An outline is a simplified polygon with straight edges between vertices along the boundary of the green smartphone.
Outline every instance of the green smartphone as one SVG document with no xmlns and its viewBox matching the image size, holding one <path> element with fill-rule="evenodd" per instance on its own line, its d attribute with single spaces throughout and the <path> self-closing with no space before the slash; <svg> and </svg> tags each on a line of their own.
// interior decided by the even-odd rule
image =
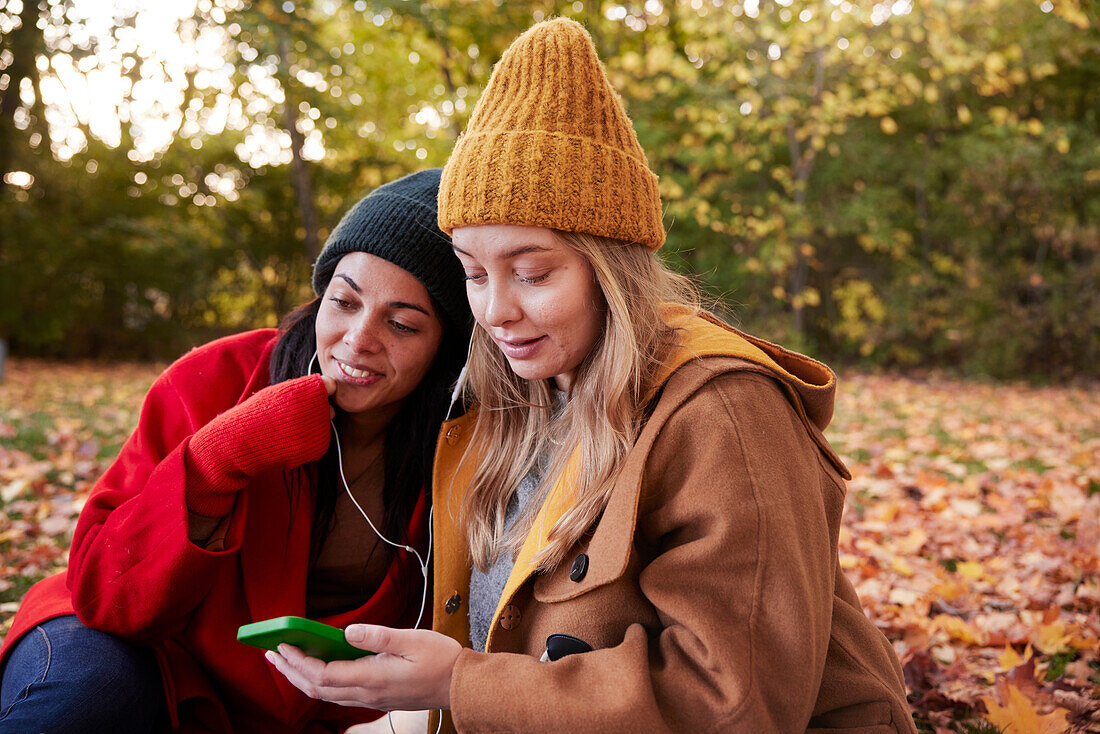
<svg viewBox="0 0 1100 734">
<path fill-rule="evenodd" d="M 355 647 L 346 642 L 343 630 L 316 621 L 294 616 L 284 616 L 241 626 L 238 630 L 237 638 L 240 642 L 264 649 L 276 651 L 279 644 L 286 643 L 299 648 L 307 655 L 329 662 L 337 660 L 349 660 L 356 659 L 376 653 Z"/>
</svg>

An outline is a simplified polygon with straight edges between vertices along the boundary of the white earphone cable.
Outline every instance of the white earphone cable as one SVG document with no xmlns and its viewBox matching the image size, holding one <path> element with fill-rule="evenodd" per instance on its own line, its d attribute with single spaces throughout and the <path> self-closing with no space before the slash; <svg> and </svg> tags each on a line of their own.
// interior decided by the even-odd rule
<svg viewBox="0 0 1100 734">
<path fill-rule="evenodd" d="M 470 355 L 472 353 L 473 339 L 473 332 L 471 332 L 466 358 L 458 376 L 454 388 L 450 397 L 450 400 L 444 421 L 450 420 L 452 410 L 454 405 L 461 393 L 464 387 L 467 374 Z"/>
<path fill-rule="evenodd" d="M 391 541 L 379 532 L 352 493 L 346 479 L 343 468 L 342 453 L 339 435 L 334 421 L 330 421 L 337 452 L 337 461 L 340 478 L 347 495 L 371 528 L 382 541 L 394 547 L 413 554 L 416 558 L 424 580 L 421 603 L 414 629 L 419 628 L 425 610 L 428 587 L 428 563 L 413 547 Z M 428 528 L 428 543 L 425 557 L 430 561 L 433 539 L 433 526 L 434 506 L 429 509 Z M 464 365 L 451 400 L 452 407 L 459 393 L 466 369 Z M 313 366 L 318 359 L 318 353 L 316 349 L 307 369 L 307 374 L 311 374 Z M 396 734 L 392 720 L 391 712 L 387 712 L 387 720 L 392 733 Z M 439 710 L 439 720 L 435 734 L 440 734 L 442 723 L 442 710 Z M 448 407 L 448 418 L 451 411 Z"/>
<path fill-rule="evenodd" d="M 342 452 L 338 433 L 334 422 L 330 421 L 331 426 L 334 436 L 337 453 L 338 468 L 342 484 L 349 498 L 378 537 L 384 542 L 391 546 L 413 554 L 416 558 L 424 578 L 424 590 L 418 616 L 414 628 L 418 628 L 426 605 L 426 598 L 428 571 L 427 564 L 417 551 L 411 546 L 394 542 L 385 537 L 376 527 L 353 495 L 346 480 L 342 464 Z M 427 554 L 430 559 L 431 545 L 431 512 L 429 518 L 429 540 Z"/>
</svg>

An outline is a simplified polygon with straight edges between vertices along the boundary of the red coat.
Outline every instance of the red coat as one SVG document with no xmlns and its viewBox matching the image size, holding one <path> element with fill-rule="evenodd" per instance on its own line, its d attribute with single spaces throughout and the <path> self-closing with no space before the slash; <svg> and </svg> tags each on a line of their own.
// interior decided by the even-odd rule
<svg viewBox="0 0 1100 734">
<path fill-rule="evenodd" d="M 69 570 L 40 582 L 28 591 L 0 653 L 0 667 L 9 648 L 26 632 L 49 618 L 75 613 L 87 626 L 151 645 L 160 663 L 172 725 L 186 731 L 289 733 L 323 731 L 377 718 L 377 712 L 316 702 L 298 691 L 263 658 L 263 651 L 235 641 L 239 625 L 284 615 L 304 616 L 313 498 L 307 471 L 274 471 L 255 477 L 241 493 L 231 514 L 223 552 L 206 551 L 189 541 L 184 491 L 189 480 L 183 452 L 192 434 L 212 419 L 268 385 L 268 361 L 279 333 L 268 328 L 225 338 L 193 350 L 168 368 L 153 384 L 143 406 L 138 427 L 94 488 L 79 519 L 72 544 Z M 320 620 L 341 628 L 357 621 L 399 626 L 414 622 L 422 581 L 415 559 L 401 551 L 377 592 L 359 609 Z M 428 513 L 423 496 L 415 508 L 409 532 L 412 546 L 424 548 Z"/>
</svg>

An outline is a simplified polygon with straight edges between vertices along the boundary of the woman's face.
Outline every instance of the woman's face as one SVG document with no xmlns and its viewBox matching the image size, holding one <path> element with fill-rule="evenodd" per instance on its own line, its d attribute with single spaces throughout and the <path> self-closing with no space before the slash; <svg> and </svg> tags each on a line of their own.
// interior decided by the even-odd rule
<svg viewBox="0 0 1100 734">
<path fill-rule="evenodd" d="M 316 322 L 317 350 L 322 374 L 333 378 L 338 386 L 333 400 L 340 409 L 352 414 L 397 407 L 419 384 L 433 363 L 442 338 L 443 328 L 426 288 L 409 272 L 377 256 L 358 252 L 345 255 L 339 262 L 324 294 Z"/>
<path fill-rule="evenodd" d="M 468 297 L 475 320 L 495 341 L 518 376 L 529 380 L 553 378 L 559 389 L 569 391 L 577 368 L 596 345 L 604 325 L 605 302 L 587 259 L 563 243 L 551 230 L 537 227 L 499 224 L 458 227 L 452 233 L 453 246 L 465 270 Z"/>
</svg>

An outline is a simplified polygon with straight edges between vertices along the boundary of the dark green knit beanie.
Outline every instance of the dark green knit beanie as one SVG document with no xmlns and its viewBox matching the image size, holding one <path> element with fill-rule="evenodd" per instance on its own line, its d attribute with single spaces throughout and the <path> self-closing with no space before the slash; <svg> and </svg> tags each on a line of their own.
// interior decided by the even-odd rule
<svg viewBox="0 0 1100 734">
<path fill-rule="evenodd" d="M 379 187 L 362 199 L 346 213 L 329 237 L 313 268 L 313 289 L 320 296 L 327 286 L 320 277 L 326 265 L 352 252 L 363 252 L 383 258 L 414 275 L 425 287 L 441 309 L 441 318 L 447 325 L 468 328 L 471 317 L 465 291 L 464 272 L 452 249 L 451 239 L 437 227 L 437 195 L 442 169 L 434 168 L 411 174 Z"/>
</svg>

